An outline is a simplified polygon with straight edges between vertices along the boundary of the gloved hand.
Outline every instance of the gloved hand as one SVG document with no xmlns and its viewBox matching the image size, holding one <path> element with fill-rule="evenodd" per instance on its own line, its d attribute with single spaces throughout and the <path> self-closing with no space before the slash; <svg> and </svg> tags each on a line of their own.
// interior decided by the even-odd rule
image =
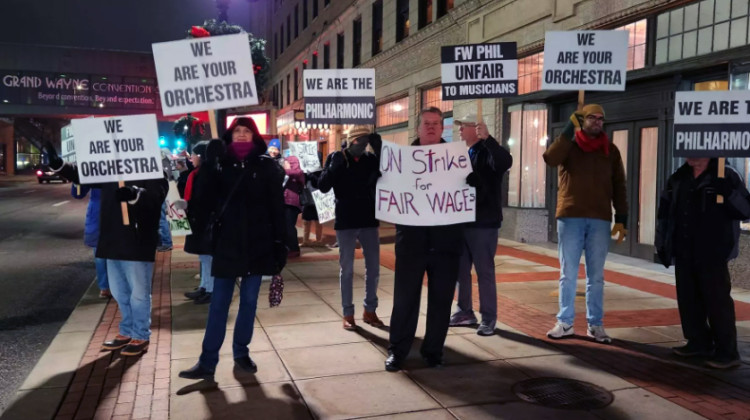
<svg viewBox="0 0 750 420">
<path fill-rule="evenodd" d="M 172 204 L 173 207 L 178 210 L 186 210 L 188 207 L 188 203 L 187 201 L 183 199 L 181 199 L 174 201 Z"/>
<path fill-rule="evenodd" d="M 572 141 L 575 141 L 575 132 L 582 129 L 584 119 L 582 114 L 577 111 L 570 115 L 570 117 L 562 132 L 564 136 Z"/>
<path fill-rule="evenodd" d="M 466 183 L 472 187 L 478 187 L 481 183 L 481 179 L 479 175 L 475 172 L 471 172 L 466 178 Z"/>
<path fill-rule="evenodd" d="M 64 161 L 60 158 L 51 142 L 45 141 L 43 145 L 42 152 L 42 163 L 47 165 L 54 170 L 58 170 L 64 165 Z"/>
<path fill-rule="evenodd" d="M 380 155 L 380 153 L 382 145 L 382 139 L 380 135 L 376 133 L 371 133 L 369 136 L 369 143 L 371 146 L 373 150 L 376 155 Z"/>
<path fill-rule="evenodd" d="M 280 273 L 285 266 L 287 261 L 288 250 L 287 246 L 283 243 L 279 241 L 275 241 L 273 245 L 273 256 L 277 271 Z"/>
<path fill-rule="evenodd" d="M 727 198 L 733 192 L 733 188 L 729 179 L 725 177 L 723 178 L 717 178 L 712 179 L 711 185 L 716 189 L 717 193 Z"/>
<path fill-rule="evenodd" d="M 611 231 L 611 236 L 618 236 L 616 243 L 619 244 L 623 242 L 628 233 L 628 232 L 623 223 L 615 223 Z"/>
<path fill-rule="evenodd" d="M 669 268 L 671 264 L 671 262 L 667 255 L 666 249 L 662 248 L 658 248 L 657 250 L 657 254 L 660 261 L 664 266 L 665 268 Z"/>
<path fill-rule="evenodd" d="M 332 172 L 336 172 L 346 167 L 346 158 L 343 152 L 335 152 L 331 157 L 331 161 L 329 169 Z"/>
<path fill-rule="evenodd" d="M 134 186 L 124 186 L 116 189 L 116 197 L 118 201 L 125 202 L 131 201 L 135 200 L 138 196 L 139 188 Z"/>
</svg>

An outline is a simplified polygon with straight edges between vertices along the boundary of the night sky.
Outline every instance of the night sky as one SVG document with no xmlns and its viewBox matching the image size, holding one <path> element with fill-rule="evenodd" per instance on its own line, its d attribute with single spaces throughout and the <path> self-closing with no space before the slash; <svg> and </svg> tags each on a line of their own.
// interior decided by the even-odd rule
<svg viewBox="0 0 750 420">
<path fill-rule="evenodd" d="M 134 51 L 151 52 L 151 43 L 185 38 L 189 26 L 202 24 L 205 19 L 219 17 L 214 0 L 0 0 L 2 23 L 0 27 L 0 42 L 66 46 Z M 248 30 L 250 6 L 247 0 L 232 0 L 228 13 L 230 23 L 237 24 Z"/>
</svg>

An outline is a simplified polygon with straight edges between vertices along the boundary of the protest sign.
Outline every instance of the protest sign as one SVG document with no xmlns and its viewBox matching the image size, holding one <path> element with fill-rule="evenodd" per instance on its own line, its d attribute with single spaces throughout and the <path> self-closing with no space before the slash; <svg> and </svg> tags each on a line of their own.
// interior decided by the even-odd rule
<svg viewBox="0 0 750 420">
<path fill-rule="evenodd" d="M 546 33 L 545 41 L 542 86 L 542 90 L 583 90 L 606 91 L 625 91 L 627 65 L 628 41 L 629 32 L 625 30 L 605 30 L 603 31 L 551 31 Z"/>
<path fill-rule="evenodd" d="M 256 89 L 248 35 L 240 34 L 182 40 L 152 44 L 163 114 L 170 115 L 259 104 Z"/>
<path fill-rule="evenodd" d="M 335 196 L 333 190 L 332 190 L 327 193 L 323 193 L 318 190 L 313 190 L 312 194 L 315 204 L 318 216 L 319 223 L 324 223 L 329 221 L 335 219 Z"/>
<path fill-rule="evenodd" d="M 167 218 L 169 223 L 172 236 L 185 236 L 193 233 L 192 232 L 187 217 L 186 211 L 182 209 L 178 209 L 174 203 L 181 199 L 177 186 L 176 181 L 169 181 L 169 190 L 166 198 L 167 212 Z"/>
<path fill-rule="evenodd" d="M 690 91 L 676 92 L 674 113 L 674 146 L 673 153 L 675 157 L 750 157 L 750 91 Z"/>
<path fill-rule="evenodd" d="M 518 67 L 515 42 L 443 46 L 441 52 L 442 100 L 489 98 L 513 96 L 518 95 Z"/>
<path fill-rule="evenodd" d="M 303 70 L 303 86 L 305 102 L 305 123 L 310 124 L 375 124 L 375 69 L 337 69 L 333 70 Z"/>
<path fill-rule="evenodd" d="M 75 145 L 73 137 L 72 125 L 69 124 L 61 128 L 61 157 L 65 162 L 76 163 Z"/>
<path fill-rule="evenodd" d="M 158 135 L 156 116 L 153 114 L 143 115 L 97 118 L 73 119 L 72 123 L 79 178 L 82 184 L 159 179 L 163 177 L 161 155 L 157 141 Z"/>
<path fill-rule="evenodd" d="M 307 142 L 289 142 L 290 154 L 298 158 L 300 162 L 301 169 L 306 173 L 318 171 L 321 169 L 318 157 L 318 144 L 314 141 Z"/>
<path fill-rule="evenodd" d="M 376 218 L 387 222 L 415 226 L 432 226 L 471 222 L 475 221 L 476 195 L 475 188 L 467 185 L 465 179 L 472 170 L 465 142 L 446 143 L 428 146 L 402 146 L 389 142 L 384 142 L 381 150 L 380 169 L 382 176 L 378 182 L 376 192 Z"/>
</svg>

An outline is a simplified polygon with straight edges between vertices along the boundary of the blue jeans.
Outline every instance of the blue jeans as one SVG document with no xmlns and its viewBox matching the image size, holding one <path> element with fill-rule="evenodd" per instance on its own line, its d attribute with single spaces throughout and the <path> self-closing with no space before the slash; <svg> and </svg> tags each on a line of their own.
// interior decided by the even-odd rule
<svg viewBox="0 0 750 420">
<path fill-rule="evenodd" d="M 368 312 L 375 312 L 378 305 L 377 290 L 379 279 L 379 235 L 377 226 L 369 228 L 360 228 L 336 230 L 336 234 L 339 247 L 340 279 L 340 287 L 342 299 L 343 316 L 354 316 L 353 293 L 353 267 L 356 242 L 359 238 L 364 255 L 366 271 L 365 278 L 365 290 L 364 309 Z"/>
<path fill-rule="evenodd" d="M 100 290 L 104 290 L 109 289 L 109 285 L 107 273 L 107 260 L 102 258 L 98 258 L 94 257 L 97 276 L 97 283 Z M 94 255 L 96 255 L 96 247 L 93 250 Z"/>
<path fill-rule="evenodd" d="M 559 297 L 560 310 L 557 316 L 558 321 L 573 325 L 575 315 L 575 307 L 576 285 L 582 251 L 585 250 L 587 323 L 592 326 L 601 326 L 603 317 L 603 302 L 604 284 L 603 271 L 611 239 L 610 221 L 590 218 L 559 218 L 557 222 L 558 234 L 558 247 L 561 270 Z"/>
<path fill-rule="evenodd" d="M 167 218 L 167 206 L 165 201 L 162 206 L 161 217 L 159 225 L 159 235 L 160 239 L 159 246 L 165 246 L 172 247 L 173 245 L 171 233 L 170 226 L 169 222 Z"/>
<path fill-rule="evenodd" d="M 151 312 L 151 290 L 154 267 L 154 262 L 114 260 L 107 259 L 107 271 L 111 293 L 118 304 L 122 319 L 119 326 L 120 334 L 129 337 L 140 340 L 149 340 L 150 336 Z"/>
<path fill-rule="evenodd" d="M 199 362 L 202 367 L 214 371 L 219 361 L 219 354 L 226 332 L 228 313 L 234 290 L 235 278 L 214 278 L 215 283 L 209 310 L 208 319 Z M 258 297 L 261 281 L 261 275 L 247 275 L 242 278 L 240 289 L 240 302 L 239 311 L 235 324 L 233 344 L 233 355 L 235 359 L 249 355 L 248 346 L 252 338 Z"/>
<path fill-rule="evenodd" d="M 212 293 L 214 288 L 214 278 L 211 274 L 212 260 L 212 255 L 199 255 L 201 270 L 200 287 L 204 288 L 207 293 Z"/>
<path fill-rule="evenodd" d="M 458 307 L 461 312 L 473 315 L 472 294 L 472 283 L 471 268 L 473 264 L 477 273 L 481 319 L 482 322 L 488 325 L 495 325 L 497 318 L 497 290 L 495 274 L 495 263 L 494 258 L 497 250 L 498 228 L 488 228 L 466 227 L 464 231 L 464 249 L 459 261 L 458 284 Z"/>
</svg>

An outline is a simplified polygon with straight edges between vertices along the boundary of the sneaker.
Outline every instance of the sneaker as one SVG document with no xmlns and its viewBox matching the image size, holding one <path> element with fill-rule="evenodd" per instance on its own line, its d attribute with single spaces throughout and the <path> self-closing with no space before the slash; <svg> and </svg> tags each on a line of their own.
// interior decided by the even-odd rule
<svg viewBox="0 0 750 420">
<path fill-rule="evenodd" d="M 547 337 L 554 339 L 559 339 L 570 336 L 574 336 L 574 329 L 572 325 L 567 324 L 563 322 L 558 321 L 552 329 L 547 332 Z"/>
<path fill-rule="evenodd" d="M 709 356 L 711 353 L 710 349 L 703 345 L 700 345 L 693 342 L 688 341 L 688 343 L 682 346 L 672 348 L 672 352 L 676 355 L 682 357 Z"/>
<path fill-rule="evenodd" d="M 199 304 L 197 305 L 204 304 L 210 304 L 211 300 L 212 293 L 208 292 L 205 292 L 204 294 L 198 297 L 194 300 L 194 304 Z"/>
<path fill-rule="evenodd" d="M 140 340 L 134 339 L 119 353 L 124 356 L 137 356 L 147 351 L 149 344 L 149 340 Z"/>
<path fill-rule="evenodd" d="M 455 313 L 450 317 L 449 326 L 453 327 L 456 326 L 468 326 L 477 324 L 477 319 L 473 313 L 474 312 L 464 312 L 460 311 Z"/>
<path fill-rule="evenodd" d="M 477 330 L 477 335 L 484 336 L 491 336 L 495 334 L 495 324 L 494 322 L 490 323 L 486 322 L 483 321 L 479 326 Z"/>
<path fill-rule="evenodd" d="M 596 342 L 607 344 L 611 344 L 612 340 L 606 333 L 603 326 L 595 326 L 589 325 L 587 329 L 587 334 L 589 337 L 594 338 Z"/>
<path fill-rule="evenodd" d="M 368 324 L 372 326 L 377 328 L 381 328 L 384 327 L 384 323 L 382 322 L 374 311 L 372 312 L 364 311 L 363 316 L 363 321 Z"/>
<path fill-rule="evenodd" d="M 718 356 L 714 358 L 705 362 L 706 365 L 714 369 L 727 369 L 739 367 L 741 364 L 741 358 L 727 357 Z"/>
<path fill-rule="evenodd" d="M 184 296 L 189 299 L 196 299 L 202 296 L 206 293 L 205 288 L 199 287 L 192 290 L 194 291 L 184 293 Z"/>
<path fill-rule="evenodd" d="M 99 294 L 99 298 L 103 299 L 107 299 L 112 298 L 112 295 L 109 289 L 102 289 Z"/>
<path fill-rule="evenodd" d="M 157 249 L 158 252 L 163 252 L 170 251 L 174 248 L 170 245 L 160 245 L 162 246 L 158 246 Z"/>
</svg>

